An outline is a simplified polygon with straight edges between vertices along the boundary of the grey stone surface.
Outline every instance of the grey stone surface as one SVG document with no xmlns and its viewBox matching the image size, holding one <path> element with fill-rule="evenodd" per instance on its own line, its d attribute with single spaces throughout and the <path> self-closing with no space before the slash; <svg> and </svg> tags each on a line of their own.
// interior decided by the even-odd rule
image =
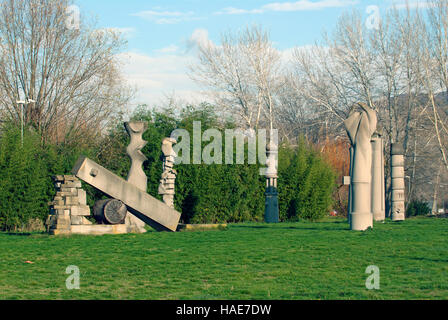
<svg viewBox="0 0 448 320">
<path fill-rule="evenodd" d="M 377 117 L 376 112 L 363 103 L 358 104 L 361 111 L 355 111 L 351 113 L 348 119 L 344 121 L 345 126 L 353 149 L 353 153 L 351 167 L 350 222 L 351 230 L 363 231 L 373 226 L 373 216 L 371 210 L 371 177 L 372 153 L 371 138 L 377 127 Z"/>
<path fill-rule="evenodd" d="M 267 145 L 266 150 L 267 159 L 266 162 L 267 168 L 266 173 L 267 187 L 273 186 L 273 187 L 277 188 L 278 171 L 278 149 L 277 145 L 272 142 L 271 142 Z"/>
<path fill-rule="evenodd" d="M 78 205 L 76 206 L 72 206 L 70 209 L 70 214 L 73 216 L 89 216 L 91 215 L 90 208 L 86 205 Z"/>
<path fill-rule="evenodd" d="M 391 175 L 392 179 L 392 199 L 391 197 L 392 204 L 391 209 L 392 221 L 401 221 L 405 220 L 405 184 L 404 157 L 403 153 L 404 153 L 402 146 L 398 144 L 393 144 L 391 148 L 391 155 L 392 171 Z"/>
<path fill-rule="evenodd" d="M 127 232 L 127 227 L 124 223 L 120 225 L 72 225 L 70 230 L 72 234 L 87 235 L 96 235 L 117 234 L 126 234 Z"/>
<path fill-rule="evenodd" d="M 371 140 L 372 148 L 372 188 L 371 192 L 372 196 L 372 208 L 371 210 L 375 221 L 384 221 L 386 217 L 385 214 L 385 186 L 384 163 L 383 140 L 381 137 L 376 137 Z"/>
<path fill-rule="evenodd" d="M 134 185 L 126 181 L 89 159 L 81 157 L 73 168 L 73 174 L 84 181 L 112 198 L 122 201 L 127 207 L 129 211 L 143 221 L 158 230 L 172 231 L 176 231 L 180 218 L 180 213 L 154 198 Z M 93 176 L 91 173 L 95 173 Z"/>
<path fill-rule="evenodd" d="M 71 225 L 82 225 L 84 221 L 83 222 L 83 217 L 81 216 L 71 216 Z"/>
<path fill-rule="evenodd" d="M 86 192 L 81 189 L 81 183 L 75 176 L 65 175 L 59 175 L 52 178 L 55 180 L 56 194 L 50 208 L 50 214 L 46 222 L 47 230 L 52 234 L 71 234 L 71 225 L 83 225 L 92 224 L 85 217 L 90 215 L 90 209 L 86 204 Z"/>
<path fill-rule="evenodd" d="M 87 194 L 85 190 L 79 189 L 77 191 L 79 202 L 80 205 L 86 205 L 87 203 Z"/>
<path fill-rule="evenodd" d="M 173 144 L 177 143 L 176 139 L 170 138 L 165 138 L 162 142 L 163 164 L 163 170 L 158 191 L 159 194 L 163 196 L 163 200 L 165 204 L 171 208 L 174 208 L 175 182 L 177 171 L 173 169 L 175 160 L 176 154 L 173 149 Z"/>
<path fill-rule="evenodd" d="M 105 200 L 101 200 L 96 202 L 94 208 L 94 216 L 97 222 L 101 224 L 109 224 L 113 225 L 120 224 L 124 224 L 127 213 L 127 209 L 125 205 L 119 200 L 113 199 L 109 199 Z"/>
<path fill-rule="evenodd" d="M 143 140 L 143 135 L 147 128 L 147 122 L 128 122 L 124 124 L 130 138 L 130 143 L 127 149 L 127 153 L 131 160 L 131 167 L 128 176 L 127 181 L 146 193 L 147 191 L 147 177 L 142 167 L 143 164 L 147 159 L 145 155 L 140 151 L 145 147 L 147 142 Z M 128 227 L 128 232 L 133 233 L 146 233 L 145 224 L 146 223 L 131 214 L 126 214 L 125 223 Z"/>
</svg>

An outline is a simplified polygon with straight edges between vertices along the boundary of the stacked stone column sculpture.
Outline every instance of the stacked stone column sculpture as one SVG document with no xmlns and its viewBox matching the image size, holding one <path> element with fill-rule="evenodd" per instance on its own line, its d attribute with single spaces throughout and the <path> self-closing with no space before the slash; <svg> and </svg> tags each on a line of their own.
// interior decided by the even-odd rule
<svg viewBox="0 0 448 320">
<path fill-rule="evenodd" d="M 391 215 L 393 221 L 401 221 L 405 220 L 405 184 L 404 177 L 405 179 L 404 162 L 404 151 L 402 147 L 397 144 L 392 144 L 391 149 L 391 153 L 392 171 L 391 175 L 392 181 L 392 196 Z"/>
<path fill-rule="evenodd" d="M 351 165 L 351 200 L 350 225 L 352 230 L 363 231 L 369 228 L 373 227 L 373 216 L 371 212 L 371 180 L 372 150 L 371 139 L 373 134 L 376 130 L 377 124 L 377 117 L 376 112 L 364 104 L 359 103 L 360 111 L 352 112 L 349 118 L 344 122 L 353 150 L 353 161 Z"/>
<path fill-rule="evenodd" d="M 89 225 L 93 224 L 86 218 L 91 215 L 90 209 L 87 205 L 87 197 L 86 192 L 81 187 L 81 181 L 75 177 L 70 175 L 60 175 L 53 178 L 56 189 L 56 195 L 50 207 L 50 214 L 46 222 L 47 230 L 51 235 L 69 234 L 73 233 L 74 229 L 79 226 Z"/>
<path fill-rule="evenodd" d="M 371 142 L 372 148 L 372 191 L 371 189 L 372 209 L 373 219 L 376 221 L 384 221 L 386 217 L 385 216 L 385 186 L 384 163 L 383 140 L 379 134 L 375 133 L 373 138 Z"/>
<path fill-rule="evenodd" d="M 176 139 L 170 138 L 165 138 L 162 143 L 163 163 L 163 171 L 160 182 L 159 190 L 159 194 L 163 196 L 163 202 L 171 208 L 174 208 L 175 184 L 176 177 L 177 173 L 175 169 L 173 169 L 175 161 L 176 156 L 177 156 L 173 149 L 173 144 L 177 143 Z"/>
</svg>

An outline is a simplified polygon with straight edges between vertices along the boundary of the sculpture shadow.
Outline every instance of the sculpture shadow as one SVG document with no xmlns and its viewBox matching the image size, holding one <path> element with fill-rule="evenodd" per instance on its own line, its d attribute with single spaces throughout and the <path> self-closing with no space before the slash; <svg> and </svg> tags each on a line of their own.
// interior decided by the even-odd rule
<svg viewBox="0 0 448 320">
<path fill-rule="evenodd" d="M 15 236 L 28 237 L 32 236 L 47 235 L 47 233 L 45 232 L 5 232 L 4 234 L 8 235 L 9 236 Z"/>
<path fill-rule="evenodd" d="M 339 232 L 344 231 L 350 231 L 350 230 L 349 226 L 340 227 L 336 228 L 326 227 L 319 227 L 319 228 L 312 226 L 309 227 L 305 226 L 286 226 L 274 225 L 270 224 L 270 225 L 253 226 L 247 225 L 239 225 L 241 226 L 236 225 L 231 227 L 235 229 L 241 228 L 239 229 L 268 229 L 295 230 L 306 230 L 327 231 L 335 231 Z"/>
<path fill-rule="evenodd" d="M 399 257 L 402 258 L 408 259 L 410 260 L 423 261 L 439 263 L 448 263 L 448 259 L 435 259 L 423 257 Z M 397 257 L 392 257 L 395 258 Z"/>
</svg>

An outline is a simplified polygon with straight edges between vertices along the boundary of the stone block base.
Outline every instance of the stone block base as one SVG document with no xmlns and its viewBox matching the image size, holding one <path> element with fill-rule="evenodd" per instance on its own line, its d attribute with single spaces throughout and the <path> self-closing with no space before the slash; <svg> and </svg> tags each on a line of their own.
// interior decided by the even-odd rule
<svg viewBox="0 0 448 320">
<path fill-rule="evenodd" d="M 126 234 L 127 232 L 127 227 L 124 223 L 119 225 L 72 225 L 70 230 L 71 234 L 86 235 L 96 235 L 115 234 L 113 235 L 120 234 Z"/>
<path fill-rule="evenodd" d="M 221 230 L 227 228 L 227 224 L 179 224 L 177 228 L 177 231 L 197 231 L 216 230 Z"/>
<path fill-rule="evenodd" d="M 71 235 L 71 233 L 70 229 L 51 229 L 50 231 L 49 229 L 49 234 L 54 236 L 63 235 Z"/>
</svg>

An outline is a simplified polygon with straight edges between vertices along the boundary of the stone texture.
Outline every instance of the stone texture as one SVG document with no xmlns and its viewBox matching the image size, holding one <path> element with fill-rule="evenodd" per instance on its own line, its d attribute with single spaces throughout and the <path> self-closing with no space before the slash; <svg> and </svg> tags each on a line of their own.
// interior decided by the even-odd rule
<svg viewBox="0 0 448 320">
<path fill-rule="evenodd" d="M 371 139 L 373 134 L 376 130 L 377 124 L 377 117 L 376 112 L 363 103 L 358 103 L 361 112 L 355 111 L 351 113 L 349 117 L 344 123 L 346 129 L 353 149 L 352 159 L 350 171 L 351 171 L 350 211 L 350 225 L 352 230 L 364 231 L 369 228 L 373 227 L 373 216 L 371 212 L 371 178 L 372 152 Z"/>
<path fill-rule="evenodd" d="M 180 231 L 184 230 L 187 231 L 193 231 L 212 230 L 221 230 L 227 228 L 227 224 L 179 224 L 177 230 Z"/>
<path fill-rule="evenodd" d="M 46 222 L 47 230 L 51 235 L 66 234 L 70 234 L 72 225 L 91 225 L 92 223 L 84 217 L 90 216 L 90 209 L 86 204 L 87 199 L 85 191 L 81 189 L 81 182 L 73 175 L 58 175 L 53 177 L 56 190 L 56 195 L 50 205 L 50 213 Z"/>
<path fill-rule="evenodd" d="M 405 220 L 405 184 L 404 177 L 405 179 L 404 162 L 404 152 L 402 146 L 398 144 L 393 144 L 391 148 L 391 155 L 392 171 L 391 175 L 392 179 L 392 199 L 391 197 L 392 204 L 391 209 L 392 221 L 401 221 Z"/>
<path fill-rule="evenodd" d="M 81 205 L 86 205 L 87 203 L 87 194 L 85 190 L 78 189 L 80 190 L 77 191 L 79 203 Z"/>
<path fill-rule="evenodd" d="M 83 220 L 82 218 L 84 217 L 80 216 L 71 216 L 71 225 L 81 225 L 83 224 Z"/>
<path fill-rule="evenodd" d="M 143 140 L 143 135 L 147 128 L 147 122 L 127 122 L 124 124 L 126 130 L 130 137 L 130 143 L 127 149 L 127 153 L 131 160 L 131 167 L 128 176 L 127 181 L 132 184 L 145 193 L 147 192 L 147 178 L 142 166 L 147 159 L 145 155 L 140 151 L 146 146 L 147 142 Z M 145 226 L 145 222 L 130 214 L 126 215 L 125 223 L 128 227 L 128 232 L 133 233 L 142 233 L 146 232 Z"/>
<path fill-rule="evenodd" d="M 175 180 L 177 175 L 177 171 L 173 169 L 175 160 L 176 154 L 173 149 L 173 144 L 177 143 L 176 139 L 170 138 L 165 138 L 162 142 L 163 164 L 163 170 L 158 191 L 159 194 L 162 195 L 164 203 L 171 208 L 174 208 L 175 184 Z"/>
<path fill-rule="evenodd" d="M 90 208 L 86 205 L 79 205 L 75 206 L 72 206 L 70 210 L 71 211 L 71 215 L 78 216 L 90 216 L 91 214 Z"/>
<path fill-rule="evenodd" d="M 180 213 L 161 202 L 132 184 L 126 181 L 87 158 L 81 157 L 74 167 L 72 172 L 79 178 L 106 194 L 112 198 L 122 201 L 128 208 L 129 212 L 153 227 L 157 230 L 164 231 L 176 231 L 180 218 Z"/>
<path fill-rule="evenodd" d="M 127 232 L 127 227 L 124 223 L 120 225 L 75 225 L 71 226 L 71 234 L 88 235 L 95 235 L 118 234 L 126 234 Z"/>
<path fill-rule="evenodd" d="M 371 206 L 371 210 L 373 217 L 375 221 L 384 221 L 386 217 L 385 214 L 385 186 L 384 163 L 383 140 L 381 137 L 378 136 L 373 138 L 371 142 L 372 148 L 372 173 Z"/>
</svg>

